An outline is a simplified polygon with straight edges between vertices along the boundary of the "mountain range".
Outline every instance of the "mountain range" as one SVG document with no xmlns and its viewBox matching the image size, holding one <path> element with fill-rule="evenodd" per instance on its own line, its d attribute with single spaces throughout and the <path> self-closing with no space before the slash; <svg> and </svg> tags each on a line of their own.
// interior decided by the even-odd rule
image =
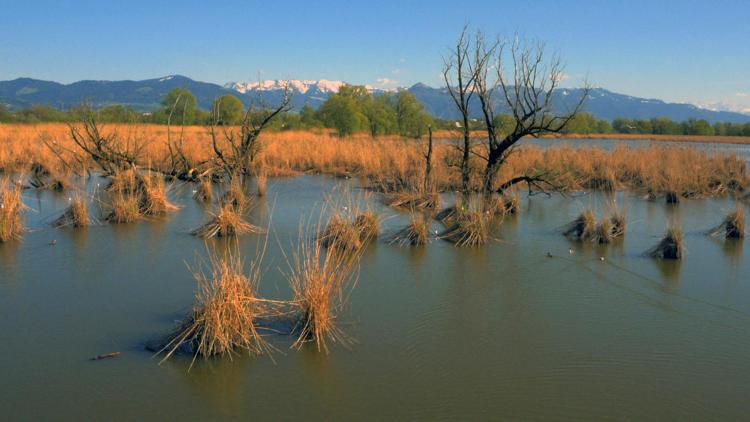
<svg viewBox="0 0 750 422">
<path fill-rule="evenodd" d="M 62 109 L 70 108 L 86 100 L 96 107 L 117 104 L 129 106 L 139 111 L 150 111 L 158 108 L 165 94 L 175 88 L 186 88 L 194 94 L 201 108 L 210 109 L 212 102 L 216 97 L 227 94 L 235 95 L 247 104 L 260 97 L 268 104 L 277 103 L 282 98 L 284 81 L 273 80 L 257 82 L 231 82 L 224 85 L 197 81 L 181 75 L 171 75 L 166 77 L 137 81 L 102 81 L 86 80 L 68 84 L 25 78 L 0 82 L 0 102 L 11 108 L 23 108 L 38 104 L 43 104 Z M 595 88 L 590 91 L 584 109 L 600 119 L 668 117 L 678 122 L 690 118 L 705 119 L 712 123 L 719 121 L 742 123 L 750 123 L 750 115 L 734 112 L 712 110 L 682 103 L 670 103 L 655 99 L 641 98 L 617 93 L 601 88 Z M 288 82 L 293 92 L 292 105 L 297 111 L 306 105 L 316 108 L 343 85 L 342 81 L 318 80 L 293 80 Z M 448 119 L 457 117 L 455 107 L 445 87 L 437 88 L 418 83 L 408 88 L 433 116 Z M 583 94 L 581 88 L 560 88 L 553 93 L 553 108 L 566 109 Z M 386 90 L 366 87 L 376 94 Z M 477 114 L 480 109 L 475 105 L 474 109 Z M 497 109 L 503 111 L 500 103 Z"/>
</svg>

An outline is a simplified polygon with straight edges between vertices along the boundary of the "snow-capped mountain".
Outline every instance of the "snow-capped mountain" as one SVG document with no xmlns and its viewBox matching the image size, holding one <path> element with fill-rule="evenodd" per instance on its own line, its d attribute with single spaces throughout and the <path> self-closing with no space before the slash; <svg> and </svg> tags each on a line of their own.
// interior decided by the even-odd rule
<svg viewBox="0 0 750 422">
<path fill-rule="evenodd" d="M 341 87 L 346 84 L 344 81 L 320 79 L 322 80 L 269 80 L 253 82 L 231 82 L 224 85 L 225 88 L 234 90 L 243 94 L 253 91 L 265 91 L 282 90 L 288 86 L 294 91 L 303 94 L 310 92 L 316 92 L 322 94 L 333 94 L 338 92 Z"/>
</svg>

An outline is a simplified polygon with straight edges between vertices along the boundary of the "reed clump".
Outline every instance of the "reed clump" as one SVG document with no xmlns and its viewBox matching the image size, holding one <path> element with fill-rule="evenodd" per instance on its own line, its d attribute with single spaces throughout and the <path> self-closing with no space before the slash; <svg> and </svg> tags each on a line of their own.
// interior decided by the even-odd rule
<svg viewBox="0 0 750 422">
<path fill-rule="evenodd" d="M 415 246 L 427 244 L 429 239 L 429 220 L 424 217 L 421 213 L 415 213 L 411 218 L 410 222 L 408 225 L 397 232 L 390 238 L 390 243 L 402 246 Z"/>
<path fill-rule="evenodd" d="M 589 209 L 586 209 L 574 220 L 564 228 L 563 234 L 568 237 L 583 240 L 590 239 L 595 235 L 596 227 L 596 219 L 593 211 Z"/>
<path fill-rule="evenodd" d="M 168 200 L 166 188 L 163 178 L 155 174 L 150 173 L 145 176 L 141 177 L 139 187 L 137 191 L 140 197 L 140 202 L 139 206 L 142 214 L 151 216 L 162 215 L 178 209 L 179 208 Z"/>
<path fill-rule="evenodd" d="M 737 239 L 744 238 L 745 234 L 745 214 L 743 206 L 738 206 L 735 210 L 729 213 L 721 224 L 712 230 L 711 230 L 710 235 L 715 237 L 723 234 L 726 239 Z"/>
<path fill-rule="evenodd" d="M 205 239 L 215 237 L 232 237 L 251 233 L 260 234 L 266 232 L 263 229 L 250 223 L 245 220 L 242 211 L 230 203 L 223 204 L 225 205 L 220 205 L 218 211 L 214 213 L 210 213 L 211 217 L 209 221 L 200 227 L 192 231 L 192 234 Z"/>
<path fill-rule="evenodd" d="M 485 199 L 486 203 L 484 205 L 485 209 L 491 214 L 500 216 L 517 215 L 520 211 L 520 199 L 518 195 L 511 195 L 506 194 L 499 196 L 493 196 L 489 199 Z"/>
<path fill-rule="evenodd" d="M 597 222 L 596 218 L 592 210 L 588 209 L 581 212 L 579 216 L 565 227 L 563 231 L 564 235 L 570 238 L 586 242 L 601 244 L 606 244 L 611 242 L 616 238 L 623 236 L 625 232 L 626 220 L 625 214 L 615 211 Z"/>
<path fill-rule="evenodd" d="M 483 245 L 490 241 L 490 227 L 489 214 L 485 212 L 466 211 L 443 231 L 438 237 L 453 243 L 459 247 L 473 247 Z"/>
<path fill-rule="evenodd" d="M 365 244 L 372 240 L 377 238 L 379 233 L 379 226 L 380 220 L 378 216 L 374 211 L 369 210 L 357 215 L 354 221 L 354 226 L 359 233 L 360 241 Z"/>
<path fill-rule="evenodd" d="M 118 224 L 135 222 L 141 216 L 140 199 L 136 194 L 130 192 L 120 191 L 110 193 L 110 211 L 106 218 L 107 221 Z"/>
<path fill-rule="evenodd" d="M 0 180 L 0 242 L 7 242 L 13 240 L 21 240 L 25 228 L 23 222 L 22 211 L 26 208 L 22 200 L 21 187 L 20 183 L 12 183 L 7 180 Z"/>
<path fill-rule="evenodd" d="M 260 258 L 252 262 L 247 273 L 243 270 L 243 264 L 238 252 L 230 252 L 223 255 L 211 254 L 210 261 L 211 271 L 207 274 L 200 268 L 193 271 L 198 287 L 192 311 L 175 332 L 171 334 L 159 353 L 164 353 L 163 361 L 169 359 L 174 353 L 183 350 L 194 355 L 194 362 L 197 357 L 205 358 L 243 353 L 250 355 L 259 355 L 270 351 L 271 347 L 264 338 L 257 322 L 276 313 L 278 308 L 271 302 L 258 297 L 257 290 L 261 277 L 261 272 L 259 266 Z"/>
<path fill-rule="evenodd" d="M 362 249 L 363 243 L 363 237 L 360 228 L 339 212 L 334 211 L 330 217 L 325 228 L 318 236 L 318 241 L 323 248 L 330 249 L 335 249 L 341 251 L 354 252 Z"/>
<path fill-rule="evenodd" d="M 670 224 L 667 229 L 664 236 L 658 244 L 648 251 L 648 255 L 655 258 L 675 260 L 681 260 L 684 254 L 684 241 L 682 229 L 675 224 Z"/>
<path fill-rule="evenodd" d="M 290 285 L 294 295 L 293 303 L 297 309 L 299 316 L 297 327 L 298 337 L 293 346 L 300 349 L 305 343 L 313 342 L 319 351 L 328 351 L 328 342 L 340 343 L 346 347 L 351 341 L 338 325 L 338 318 L 348 296 L 344 293 L 356 285 L 357 275 L 356 270 L 362 248 L 354 249 L 344 253 L 338 248 L 324 248 L 322 241 L 308 241 L 301 229 L 299 243 L 297 249 L 292 256 L 291 269 L 289 276 Z"/>
<path fill-rule="evenodd" d="M 87 227 L 93 223 L 89 215 L 88 204 L 80 195 L 76 195 L 70 199 L 71 204 L 60 217 L 53 222 L 53 227 L 72 227 L 76 228 Z"/>
</svg>

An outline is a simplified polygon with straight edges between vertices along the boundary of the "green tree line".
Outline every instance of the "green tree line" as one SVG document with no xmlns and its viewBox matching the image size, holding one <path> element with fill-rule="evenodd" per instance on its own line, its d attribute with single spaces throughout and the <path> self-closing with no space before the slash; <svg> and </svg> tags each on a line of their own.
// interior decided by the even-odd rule
<svg viewBox="0 0 750 422">
<path fill-rule="evenodd" d="M 372 135 L 398 135 L 417 138 L 425 134 L 428 126 L 438 129 L 456 129 L 456 124 L 453 120 L 439 119 L 429 115 L 413 94 L 405 90 L 400 90 L 394 93 L 370 93 L 364 86 L 343 86 L 338 93 L 331 96 L 316 110 L 307 105 L 298 112 L 288 112 L 275 119 L 269 130 L 293 130 L 323 128 L 333 128 L 342 136 L 358 133 L 368 133 Z M 246 108 L 238 98 L 229 94 L 217 98 L 213 104 L 213 110 L 203 110 L 198 107 L 196 98 L 188 89 L 176 88 L 165 95 L 160 107 L 151 112 L 143 113 L 122 105 L 109 105 L 98 109 L 98 119 L 105 123 L 147 123 L 180 125 L 237 124 L 245 117 Z M 745 124 L 724 122 L 712 124 L 702 119 L 690 119 L 680 122 L 665 118 L 635 119 L 617 118 L 612 121 L 597 119 L 590 113 L 579 113 L 566 127 L 564 134 L 607 134 L 611 133 L 636 134 L 750 136 L 750 122 Z M 81 108 L 61 110 L 46 105 L 37 105 L 13 111 L 0 103 L 0 123 L 72 122 L 80 119 Z M 497 115 L 498 127 L 510 132 L 513 119 L 506 115 Z M 481 130 L 484 126 L 480 120 L 472 120 L 471 129 Z"/>
</svg>

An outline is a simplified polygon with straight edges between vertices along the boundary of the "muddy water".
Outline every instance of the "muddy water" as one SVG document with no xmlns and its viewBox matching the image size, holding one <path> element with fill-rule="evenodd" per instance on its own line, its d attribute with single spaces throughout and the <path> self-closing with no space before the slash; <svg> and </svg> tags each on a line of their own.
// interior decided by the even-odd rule
<svg viewBox="0 0 750 422">
<path fill-rule="evenodd" d="M 629 213 L 625 240 L 602 248 L 566 241 L 559 230 L 585 207 L 604 208 L 611 199 L 592 194 L 523 198 L 521 214 L 504 222 L 493 235 L 498 240 L 479 249 L 458 249 L 440 240 L 418 248 L 400 248 L 379 240 L 367 249 L 362 259 L 359 280 L 339 324 L 355 342 L 349 350 L 334 343 L 328 356 L 310 347 L 291 351 L 292 338 L 281 336 L 269 338 L 280 351 L 272 357 L 239 358 L 197 364 L 188 372 L 190 359 L 181 357 L 160 365 L 143 343 L 170 330 L 191 307 L 195 284 L 186 266 L 206 254 L 206 244 L 188 233 L 205 219 L 205 209 L 192 200 L 190 185 L 173 186 L 172 196 L 183 208 L 169 217 L 125 225 L 101 225 L 82 230 L 52 229 L 47 224 L 63 210 L 68 200 L 64 194 L 25 192 L 30 231 L 22 242 L 0 244 L 0 406 L 4 419 L 293 419 L 586 419 L 740 419 L 748 415 L 747 386 L 750 381 L 750 250 L 745 244 L 707 238 L 704 233 L 734 206 L 730 199 L 685 201 L 674 207 L 619 193 L 615 200 Z M 287 268 L 281 249 L 297 238 L 301 214 L 315 221 L 323 195 L 342 183 L 356 188 L 357 182 L 318 177 L 270 180 L 268 197 L 248 217 L 253 223 L 271 226 L 261 289 L 266 297 L 289 298 L 289 291 L 280 269 Z M 687 255 L 683 263 L 659 262 L 641 255 L 657 241 L 669 218 L 681 221 L 686 232 Z M 407 215 L 384 208 L 383 232 L 392 232 L 405 224 Z M 241 239 L 242 251 L 250 257 L 265 237 L 250 235 Z M 90 356 L 119 351 L 119 358 L 90 362 Z"/>
</svg>

